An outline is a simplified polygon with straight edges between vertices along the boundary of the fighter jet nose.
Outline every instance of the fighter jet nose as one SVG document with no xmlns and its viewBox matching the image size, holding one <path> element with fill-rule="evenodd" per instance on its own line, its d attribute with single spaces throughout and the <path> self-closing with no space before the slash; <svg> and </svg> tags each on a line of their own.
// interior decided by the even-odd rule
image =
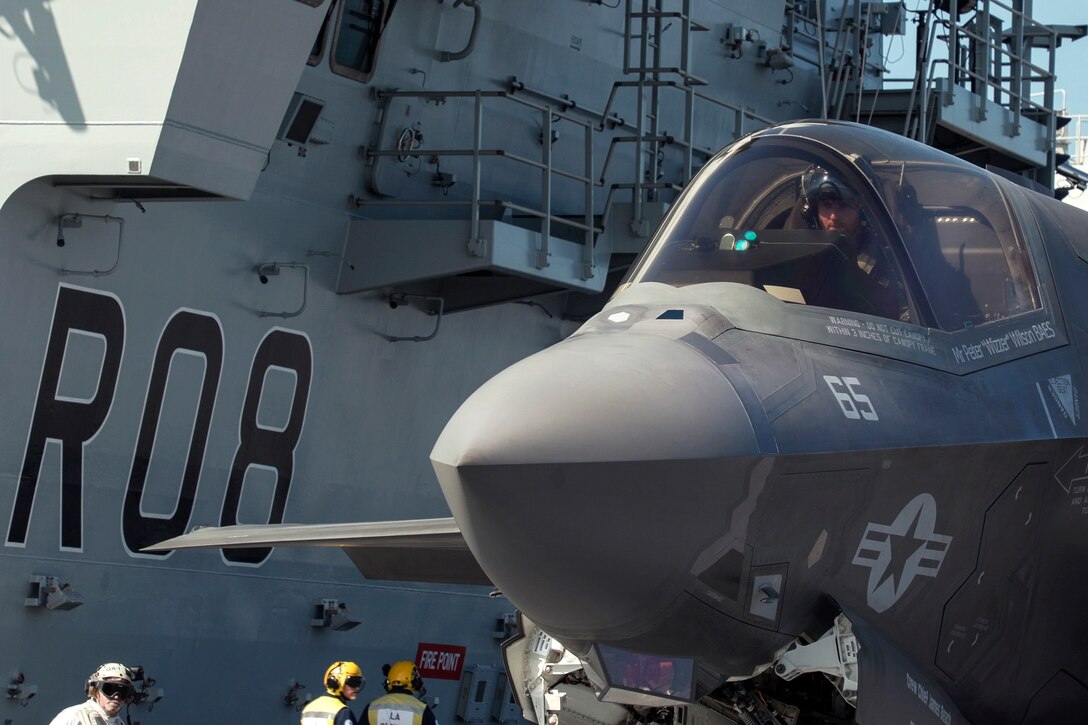
<svg viewBox="0 0 1088 725">
<path fill-rule="evenodd" d="M 432 461 L 453 467 L 705 458 L 754 452 L 755 444 L 747 416 L 731 386 L 712 361 L 684 343 L 654 335 L 616 334 L 578 336 L 541 352 L 505 370 L 475 392 L 451 418 L 432 451 Z"/>
<path fill-rule="evenodd" d="M 707 527 L 703 507 L 713 504 L 725 487 L 719 461 L 757 455 L 758 447 L 748 415 L 736 392 L 714 362 L 684 342 L 652 335 L 629 333 L 578 336 L 531 357 L 493 378 L 468 399 L 450 421 L 432 451 L 432 461 L 447 500 L 474 555 L 498 587 L 531 618 L 555 634 L 623 627 L 623 619 L 638 620 L 648 608 L 676 596 L 675 580 L 690 563 L 691 553 L 684 549 L 692 531 Z M 669 538 L 680 526 L 689 529 L 689 536 Z"/>
</svg>

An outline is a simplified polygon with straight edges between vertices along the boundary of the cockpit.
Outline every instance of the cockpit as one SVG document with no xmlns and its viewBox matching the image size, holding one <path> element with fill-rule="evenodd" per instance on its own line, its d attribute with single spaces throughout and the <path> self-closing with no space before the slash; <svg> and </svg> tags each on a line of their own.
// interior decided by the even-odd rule
<svg viewBox="0 0 1088 725">
<path fill-rule="evenodd" d="M 879 317 L 953 332 L 1039 309 L 1043 305 L 1023 234 L 1003 192 L 991 176 L 971 165 L 881 130 L 844 124 L 806 123 L 784 126 L 743 139 L 711 160 L 676 204 L 627 281 L 663 283 L 675 287 L 723 281 L 757 288 L 789 304 L 813 306 Z"/>
</svg>

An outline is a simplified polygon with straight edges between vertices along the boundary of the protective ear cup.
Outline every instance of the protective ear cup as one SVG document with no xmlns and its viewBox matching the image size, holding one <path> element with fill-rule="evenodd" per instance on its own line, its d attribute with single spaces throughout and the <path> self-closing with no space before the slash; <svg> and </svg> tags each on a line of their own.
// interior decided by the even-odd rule
<svg viewBox="0 0 1088 725">
<path fill-rule="evenodd" d="M 357 677 L 359 682 L 357 689 L 361 690 L 365 685 L 366 678 L 358 664 L 352 661 L 336 661 L 325 671 L 324 680 L 326 691 L 335 696 L 340 696 L 349 681 Z"/>
<path fill-rule="evenodd" d="M 343 677 L 342 668 L 345 662 L 341 661 L 337 661 L 330 666 L 326 673 L 325 687 L 329 691 L 337 695 L 341 692 L 343 685 Z"/>
</svg>

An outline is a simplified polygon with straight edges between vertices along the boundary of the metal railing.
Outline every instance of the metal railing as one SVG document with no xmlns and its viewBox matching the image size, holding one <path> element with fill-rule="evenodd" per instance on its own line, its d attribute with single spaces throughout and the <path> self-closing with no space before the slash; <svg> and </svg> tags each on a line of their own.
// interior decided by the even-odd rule
<svg viewBox="0 0 1088 725">
<path fill-rule="evenodd" d="M 373 173 L 378 159 L 389 157 L 471 157 L 472 176 L 470 199 L 372 199 L 352 198 L 354 207 L 407 205 L 430 206 L 453 205 L 468 206 L 470 215 L 470 236 L 467 247 L 474 256 L 482 256 L 487 241 L 480 238 L 481 206 L 485 204 L 503 207 L 540 220 L 540 243 L 535 264 L 540 269 L 548 266 L 549 247 L 553 223 L 563 225 L 585 232 L 582 279 L 594 277 L 593 252 L 595 234 L 601 230 L 594 225 L 593 122 L 514 96 L 506 91 L 376 91 L 377 99 L 389 103 L 400 97 L 444 102 L 451 98 L 467 98 L 473 100 L 472 144 L 466 148 L 415 149 L 364 148 L 362 152 Z M 483 142 L 485 99 L 512 103 L 540 113 L 542 149 L 540 160 L 512 153 L 502 148 L 485 148 Z M 502 199 L 481 199 L 482 163 L 489 158 L 502 159 L 541 170 L 540 208 L 533 208 Z M 582 127 L 584 135 L 584 170 L 580 173 L 557 168 L 553 165 L 551 140 L 553 123 L 560 120 Z M 552 176 L 560 176 L 582 184 L 584 188 L 584 216 L 581 222 L 554 214 L 552 208 Z M 384 137 L 384 120 L 390 115 L 387 107 L 379 133 L 379 143 Z"/>
<path fill-rule="evenodd" d="M 1083 169 L 1088 168 L 1088 115 L 1079 114 L 1070 116 L 1071 120 L 1069 124 L 1058 132 L 1057 144 L 1064 147 L 1064 152 L 1070 156 L 1070 162 L 1073 166 Z"/>
<path fill-rule="evenodd" d="M 1012 115 L 1012 135 L 1019 133 L 1020 120 L 1026 115 L 1035 120 L 1053 119 L 1054 110 L 1054 54 L 1059 37 L 1052 28 L 1033 19 L 1023 11 L 1021 2 L 1010 5 L 998 0 L 982 0 L 968 23 L 960 23 L 955 3 L 950 4 L 948 20 L 940 20 L 931 14 L 927 16 L 925 57 L 930 58 L 939 30 L 947 33 L 947 58 L 931 58 L 921 81 L 918 129 L 926 129 L 929 92 L 936 89 L 938 81 L 944 81 L 944 104 L 951 104 L 951 86 L 962 87 L 1009 110 Z M 1046 69 L 1029 61 L 1031 48 L 1043 48 L 1049 51 Z M 985 103 L 976 107 L 977 120 L 985 120 Z M 1006 30 L 1002 13 L 1011 19 L 1011 26 Z M 1043 103 L 1037 103 L 1031 97 L 1043 95 Z M 1036 92 L 1041 83 L 1042 91 Z"/>
<path fill-rule="evenodd" d="M 955 3 L 951 10 L 949 48 L 958 51 L 946 61 L 947 72 L 946 79 L 983 97 L 992 91 L 992 101 L 1014 112 L 1014 123 L 1018 123 L 1025 109 L 1034 109 L 1041 113 L 1051 113 L 1053 109 L 1054 51 L 1057 46 L 1057 34 L 1048 26 L 1034 20 L 1018 9 L 997 0 L 984 0 L 972 23 L 956 24 Z M 1034 47 L 1049 48 L 1048 69 L 1032 64 L 1023 51 Z M 1011 32 L 1005 32 L 1000 21 L 992 13 L 993 6 L 1010 13 L 1013 19 Z M 1043 85 L 1044 100 L 1040 105 L 1031 100 L 1037 83 Z M 984 107 L 980 106 L 980 113 L 984 113 Z"/>
</svg>

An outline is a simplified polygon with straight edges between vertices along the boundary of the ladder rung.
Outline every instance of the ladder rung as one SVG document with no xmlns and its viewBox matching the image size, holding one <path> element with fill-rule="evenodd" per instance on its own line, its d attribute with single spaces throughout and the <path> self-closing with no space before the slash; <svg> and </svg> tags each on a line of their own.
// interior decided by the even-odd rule
<svg viewBox="0 0 1088 725">
<path fill-rule="evenodd" d="M 657 73 L 678 74 L 684 77 L 688 75 L 683 68 L 674 66 L 633 66 L 624 70 L 628 73 Z"/>
<path fill-rule="evenodd" d="M 629 14 L 633 18 L 676 18 L 682 20 L 690 19 L 684 13 L 677 11 L 651 11 L 647 12 L 636 11 Z"/>
<path fill-rule="evenodd" d="M 652 11 L 647 13 L 639 12 L 633 12 L 630 14 L 631 18 L 649 19 L 666 18 L 676 18 L 682 20 L 689 20 L 691 31 L 709 31 L 711 27 L 692 19 L 680 12 L 656 12 Z"/>
<path fill-rule="evenodd" d="M 683 80 L 685 85 L 708 85 L 708 81 L 702 78 L 689 73 L 681 67 L 648 67 L 634 66 L 625 68 L 624 72 L 628 74 L 642 73 L 673 74 L 679 75 Z"/>
</svg>

